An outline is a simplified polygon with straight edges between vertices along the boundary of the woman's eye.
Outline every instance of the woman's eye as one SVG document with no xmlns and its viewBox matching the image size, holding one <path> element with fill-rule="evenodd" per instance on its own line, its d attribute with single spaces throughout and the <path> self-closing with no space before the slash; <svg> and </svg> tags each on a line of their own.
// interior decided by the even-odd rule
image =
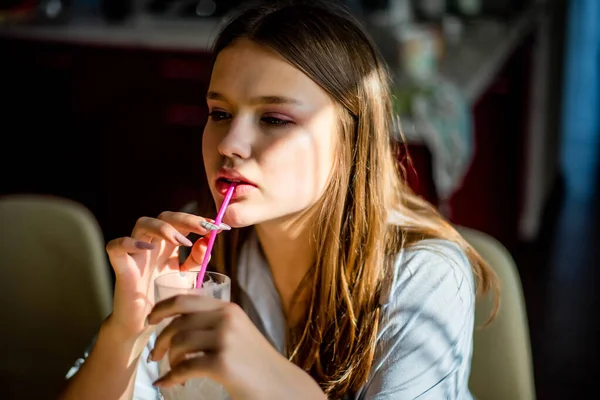
<svg viewBox="0 0 600 400">
<path fill-rule="evenodd" d="M 227 112 L 215 110 L 209 113 L 209 117 L 214 121 L 220 121 L 231 118 L 231 114 L 227 113 Z"/>
<path fill-rule="evenodd" d="M 273 117 L 263 117 L 262 116 L 261 121 L 269 125 L 276 126 L 283 126 L 291 123 L 291 121 L 286 120 Z"/>
</svg>

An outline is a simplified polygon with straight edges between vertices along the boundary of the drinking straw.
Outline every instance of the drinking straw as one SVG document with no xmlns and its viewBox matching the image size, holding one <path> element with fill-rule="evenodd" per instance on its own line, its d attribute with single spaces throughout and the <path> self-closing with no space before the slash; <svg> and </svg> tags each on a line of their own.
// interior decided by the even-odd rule
<svg viewBox="0 0 600 400">
<path fill-rule="evenodd" d="M 217 231 L 212 231 L 211 230 L 207 247 L 201 266 L 201 268 L 197 276 L 196 283 L 196 288 L 201 288 L 203 283 L 204 277 L 217 234 Z M 219 210 L 215 219 L 215 225 L 220 225 L 222 221 L 223 216 L 226 210 L 234 192 L 237 183 L 233 182 L 229 187 L 227 191 L 223 202 Z"/>
</svg>

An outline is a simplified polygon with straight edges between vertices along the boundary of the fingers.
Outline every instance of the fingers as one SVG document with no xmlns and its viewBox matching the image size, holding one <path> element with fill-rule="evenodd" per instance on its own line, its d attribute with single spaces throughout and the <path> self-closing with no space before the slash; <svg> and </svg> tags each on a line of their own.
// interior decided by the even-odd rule
<svg viewBox="0 0 600 400">
<path fill-rule="evenodd" d="M 197 240 L 194 244 L 188 257 L 180 267 L 180 271 L 187 271 L 191 270 L 196 269 L 201 266 L 203 259 L 207 249 L 209 237 L 207 236 Z"/>
<path fill-rule="evenodd" d="M 171 212 L 167 211 L 160 214 L 157 218 L 143 217 L 138 219 L 134 228 L 131 236 L 136 239 L 141 241 L 150 242 L 154 239 L 165 240 L 173 245 L 191 247 L 192 243 L 186 236 L 191 232 L 197 233 L 201 236 L 205 236 L 212 232 L 219 232 L 223 230 L 229 230 L 232 228 L 225 224 L 215 225 L 213 220 L 182 212 Z"/>
<path fill-rule="evenodd" d="M 162 307 L 180 312 L 195 308 L 196 312 L 175 318 L 161 333 L 156 339 L 154 348 L 150 354 L 149 361 L 159 361 L 168 354 L 171 371 L 154 383 L 157 386 L 169 386 L 180 383 L 184 383 L 188 378 L 206 376 L 212 379 L 218 379 L 226 375 L 227 364 L 225 355 L 230 351 L 232 343 L 237 343 L 235 332 L 246 332 L 242 326 L 238 325 L 241 315 L 251 324 L 243 310 L 236 304 L 224 302 L 207 297 L 200 297 L 203 302 L 194 302 L 192 298 L 199 296 L 189 295 L 183 295 L 176 298 L 168 299 L 156 305 L 149 317 L 149 321 L 155 321 L 153 314 L 157 308 Z"/>
<path fill-rule="evenodd" d="M 219 331 L 214 329 L 219 323 L 221 319 L 219 311 L 211 311 L 182 316 L 174 319 L 160 334 L 157 338 L 153 349 L 150 354 L 149 360 L 154 361 L 161 360 L 168 352 L 171 362 L 171 366 L 184 359 L 186 354 L 193 352 L 208 351 L 214 351 L 220 348 L 219 346 L 220 342 L 218 335 Z"/>
<path fill-rule="evenodd" d="M 206 376 L 215 379 L 216 377 L 209 376 L 211 371 L 215 370 L 215 364 L 219 362 L 220 359 L 218 354 L 212 353 L 207 353 L 202 355 L 201 355 L 182 361 L 162 377 L 153 383 L 154 386 L 165 387 L 169 387 L 177 384 L 181 384 L 193 377 L 201 377 Z"/>
<path fill-rule="evenodd" d="M 203 353 L 213 353 L 222 349 L 222 337 L 217 330 L 212 330 L 194 330 L 180 331 L 173 336 L 171 340 L 171 346 L 168 353 L 169 361 L 169 365 L 173 368 L 185 360 Z"/>
<path fill-rule="evenodd" d="M 185 314 L 173 319 L 163 330 L 156 339 L 154 347 L 150 354 L 150 360 L 155 361 L 162 359 L 168 351 L 172 352 L 173 350 L 171 346 L 175 346 L 174 339 L 179 335 L 185 335 L 184 332 L 192 330 L 208 330 L 217 326 L 222 319 L 222 315 L 221 311 L 228 303 L 209 297 L 194 295 L 180 295 L 165 300 L 156 304 L 153 310 L 148 316 L 148 324 L 157 324 L 163 319 L 174 315 Z M 211 347 L 209 348 L 199 348 L 195 351 L 215 350 Z M 193 342 L 192 347 L 197 346 L 201 347 L 201 343 Z M 179 337 L 180 340 L 185 337 Z M 185 345 L 179 345 L 185 348 Z"/>
<path fill-rule="evenodd" d="M 221 309 L 230 303 L 228 303 L 208 296 L 196 295 L 177 295 L 164 300 L 157 303 L 147 318 L 149 324 L 155 325 L 166 318 L 172 317 L 183 314 L 211 311 Z"/>
<path fill-rule="evenodd" d="M 136 240 L 131 237 L 122 237 L 110 241 L 106 247 L 107 254 L 111 257 L 117 257 L 124 256 L 128 254 L 139 253 L 149 250 L 153 250 L 156 246 L 154 244 Z"/>
<path fill-rule="evenodd" d="M 112 267 L 116 275 L 117 281 L 126 276 L 128 271 L 131 271 L 132 263 L 131 255 L 138 253 L 147 252 L 154 249 L 156 245 L 148 242 L 140 241 L 130 237 L 122 237 L 110 241 L 106 246 L 106 250 Z"/>
<path fill-rule="evenodd" d="M 144 217 L 140 217 L 137 222 L 131 235 L 136 238 L 145 236 L 154 239 L 164 240 L 175 246 L 182 246 L 191 247 L 192 243 L 188 238 L 172 225 L 156 218 Z"/>
<path fill-rule="evenodd" d="M 174 227 L 183 234 L 187 235 L 191 232 L 204 236 L 213 231 L 228 230 L 232 229 L 226 224 L 215 225 L 213 220 L 187 213 L 165 211 L 159 215 L 156 219 L 145 217 L 137 221 L 143 226 L 150 220 L 155 220 L 157 219 L 166 223 Z"/>
</svg>

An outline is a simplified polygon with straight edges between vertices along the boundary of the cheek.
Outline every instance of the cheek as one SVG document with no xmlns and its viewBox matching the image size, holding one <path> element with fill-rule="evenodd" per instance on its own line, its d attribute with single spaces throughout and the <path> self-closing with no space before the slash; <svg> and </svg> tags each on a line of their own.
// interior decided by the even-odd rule
<svg viewBox="0 0 600 400">
<path fill-rule="evenodd" d="M 329 142 L 309 133 L 303 133 L 291 136 L 272 144 L 264 154 L 265 164 L 263 168 L 269 171 L 270 178 L 269 186 L 278 192 L 272 194 L 280 199 L 292 202 L 314 202 L 321 196 L 328 181 L 333 165 L 333 150 Z"/>
</svg>

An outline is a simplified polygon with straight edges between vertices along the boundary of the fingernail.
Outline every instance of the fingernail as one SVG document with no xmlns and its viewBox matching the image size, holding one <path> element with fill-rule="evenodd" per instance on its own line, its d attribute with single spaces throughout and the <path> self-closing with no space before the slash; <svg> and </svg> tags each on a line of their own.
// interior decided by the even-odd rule
<svg viewBox="0 0 600 400">
<path fill-rule="evenodd" d="M 211 231 L 215 231 L 221 229 L 216 224 L 206 221 L 202 221 L 200 224 L 202 227 L 206 229 Z"/>
<path fill-rule="evenodd" d="M 220 229 L 223 230 L 228 231 L 232 229 L 230 226 L 224 223 L 221 223 L 219 226 Z"/>
<path fill-rule="evenodd" d="M 182 233 L 177 232 L 175 235 L 175 239 L 182 245 L 187 247 L 191 247 L 193 244 L 188 238 L 181 234 Z"/>
<path fill-rule="evenodd" d="M 136 241 L 134 245 L 135 245 L 136 248 L 144 250 L 151 250 L 155 249 L 156 246 L 154 244 L 142 241 Z"/>
</svg>

